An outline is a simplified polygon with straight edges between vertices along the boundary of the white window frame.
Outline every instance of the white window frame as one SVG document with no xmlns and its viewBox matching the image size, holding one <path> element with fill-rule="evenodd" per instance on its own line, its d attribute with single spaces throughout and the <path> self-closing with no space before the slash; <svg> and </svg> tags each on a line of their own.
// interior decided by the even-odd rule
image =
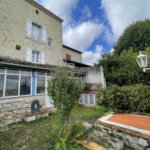
<svg viewBox="0 0 150 150">
<path fill-rule="evenodd" d="M 30 71 L 30 70 L 26 69 L 22 69 L 10 68 L 5 68 L 4 67 L 5 71 L 4 73 L 0 73 L 1 74 L 5 75 L 4 76 L 4 82 L 3 93 L 3 97 L 0 97 L 0 99 L 3 98 L 8 98 L 22 96 L 27 96 L 32 95 L 32 70 L 31 70 L 31 83 L 30 94 L 28 95 L 20 95 L 20 85 L 21 75 L 24 75 L 20 73 L 22 72 L 20 71 Z M 19 76 L 18 91 L 18 95 L 14 96 L 5 96 L 6 85 L 6 81 L 7 75 L 18 75 Z M 19 74 L 17 74 L 7 73 L 7 69 L 8 70 L 11 69 L 18 70 L 19 72 Z M 30 75 L 24 74 L 25 75 L 30 76 Z M 2 66 L 1 68 L 3 68 Z"/>
<path fill-rule="evenodd" d="M 45 75 L 37 75 L 37 72 L 43 72 L 41 71 L 36 71 L 36 77 L 35 90 L 35 95 L 47 94 L 46 93 L 46 89 L 44 93 L 37 93 L 37 76 L 40 76 L 45 77 L 45 89 L 46 87 L 46 81 L 47 73 L 45 72 L 44 71 Z"/>
<path fill-rule="evenodd" d="M 34 57 L 35 62 L 34 63 L 32 58 L 32 63 L 40 64 L 41 60 L 40 62 L 41 56 L 40 58 L 41 54 L 41 53 L 37 51 L 32 50 L 32 55 L 31 59 L 33 56 L 33 51 L 35 54 L 35 59 Z M 39 56 L 39 62 L 36 62 L 36 56 L 38 52 Z"/>
</svg>

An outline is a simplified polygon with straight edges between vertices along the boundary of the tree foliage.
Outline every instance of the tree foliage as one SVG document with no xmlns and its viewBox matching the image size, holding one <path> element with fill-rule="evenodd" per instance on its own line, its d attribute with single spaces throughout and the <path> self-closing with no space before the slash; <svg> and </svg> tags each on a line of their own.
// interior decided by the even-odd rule
<svg viewBox="0 0 150 150">
<path fill-rule="evenodd" d="M 117 44 L 114 47 L 113 45 L 114 50 L 114 54 L 120 55 L 122 51 L 126 50 L 127 52 L 132 46 L 133 48 L 133 52 L 143 51 L 148 47 L 150 47 L 150 20 L 148 19 L 143 20 L 145 21 L 138 21 L 130 25 L 125 29 L 123 33 L 118 40 Z"/>
<path fill-rule="evenodd" d="M 48 93 L 48 96 L 50 96 L 51 102 L 55 107 L 57 111 L 56 116 L 56 122 L 54 123 L 55 127 L 55 130 L 51 129 L 49 129 L 49 132 L 52 138 L 51 139 L 55 148 L 60 149 L 60 148 L 66 150 L 67 145 L 66 145 L 68 141 L 71 137 L 71 122 L 69 122 L 69 118 L 72 110 L 75 105 L 78 104 L 79 98 L 84 88 L 84 85 L 81 85 L 81 82 L 77 82 L 75 78 L 75 74 L 68 69 L 70 68 L 64 67 L 59 67 L 59 66 L 52 72 L 51 73 L 51 78 L 52 79 L 48 80 L 48 85 L 47 89 Z M 77 133 L 78 137 L 82 136 L 81 135 L 81 133 Z"/>
<path fill-rule="evenodd" d="M 57 119 L 63 124 L 69 121 L 69 117 L 72 110 L 75 105 L 78 104 L 79 98 L 83 90 L 84 86 L 85 85 L 81 85 L 81 82 L 76 82 L 75 78 L 75 74 L 68 69 L 70 68 L 64 67 L 57 67 L 56 70 L 51 73 L 51 80 L 48 81 L 48 86 L 47 91 L 48 89 L 48 94 L 52 100 L 51 103 L 53 104 L 57 111 Z"/>
<path fill-rule="evenodd" d="M 101 89 L 100 93 L 99 91 L 100 96 L 100 100 L 102 104 L 108 107 L 110 107 L 114 109 L 125 110 L 127 110 L 137 112 L 143 112 L 150 113 L 150 91 L 150 86 L 139 84 L 138 85 L 124 86 L 120 88 L 120 87 L 116 85 L 112 85 L 104 89 Z"/>
<path fill-rule="evenodd" d="M 108 52 L 102 54 L 102 59 L 100 59 L 97 65 L 98 66 L 103 66 L 104 70 L 104 74 L 106 79 L 107 85 L 112 84 L 116 84 L 120 86 L 125 85 L 129 85 L 139 83 L 150 84 L 150 80 L 149 79 L 150 75 L 148 71 L 147 72 L 143 72 L 143 71 L 138 65 L 135 59 L 138 55 L 138 52 L 134 52 L 133 48 L 132 47 L 129 51 L 125 51 L 125 50 L 121 52 L 120 56 L 114 55 Z M 142 52 L 142 53 L 147 55 L 150 56 L 150 48 L 147 48 L 147 50 Z M 150 66 L 150 61 L 149 64 Z"/>
</svg>

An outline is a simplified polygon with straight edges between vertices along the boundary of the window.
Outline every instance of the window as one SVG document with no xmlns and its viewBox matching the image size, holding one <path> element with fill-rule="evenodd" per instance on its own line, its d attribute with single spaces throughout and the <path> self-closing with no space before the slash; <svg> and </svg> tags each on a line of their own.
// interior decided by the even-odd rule
<svg viewBox="0 0 150 150">
<path fill-rule="evenodd" d="M 41 42 L 41 27 L 35 24 L 32 24 L 32 39 L 35 41 Z"/>
<path fill-rule="evenodd" d="M 4 85 L 5 73 L 5 69 L 1 68 L 0 69 L 0 97 L 3 97 L 3 91 L 4 93 L 3 89 L 4 91 Z"/>
<path fill-rule="evenodd" d="M 40 62 L 39 59 L 40 61 L 39 56 L 39 52 L 34 52 L 33 50 L 32 55 L 32 62 L 35 63 L 39 63 Z"/>
<path fill-rule="evenodd" d="M 47 37 L 46 32 L 46 28 L 44 26 L 38 25 L 30 20 L 28 19 L 26 19 L 25 34 L 25 35 L 27 38 L 31 38 L 35 41 L 39 42 L 46 43 L 46 38 L 47 40 L 46 35 Z"/>
<path fill-rule="evenodd" d="M 20 86 L 20 95 L 29 95 L 31 92 L 31 71 L 23 71 L 22 69 L 21 73 Z"/>
<path fill-rule="evenodd" d="M 23 95 L 30 95 L 31 93 L 31 71 L 23 70 L 14 69 L 0 68 L 0 97 L 16 96 Z"/>
<path fill-rule="evenodd" d="M 48 39 L 48 45 L 51 46 L 52 42 L 52 41 L 49 37 Z"/>
<path fill-rule="evenodd" d="M 39 13 L 39 11 L 37 9 L 36 12 L 37 16 Z"/>
<path fill-rule="evenodd" d="M 71 60 L 71 55 L 67 54 L 66 53 L 66 58 L 67 60 Z"/>
<path fill-rule="evenodd" d="M 6 96 L 17 96 L 18 94 L 19 79 L 19 74 L 17 75 L 18 74 L 11 75 L 7 74 L 6 79 L 5 95 Z"/>
<path fill-rule="evenodd" d="M 35 51 L 30 48 L 27 48 L 27 49 L 26 53 L 27 51 L 26 56 L 26 61 L 29 62 L 38 63 L 45 64 L 45 52 L 42 51 L 40 52 Z"/>
<path fill-rule="evenodd" d="M 46 93 L 45 92 L 45 72 L 37 72 L 37 77 L 36 82 L 37 80 L 36 85 L 36 94 Z"/>
</svg>

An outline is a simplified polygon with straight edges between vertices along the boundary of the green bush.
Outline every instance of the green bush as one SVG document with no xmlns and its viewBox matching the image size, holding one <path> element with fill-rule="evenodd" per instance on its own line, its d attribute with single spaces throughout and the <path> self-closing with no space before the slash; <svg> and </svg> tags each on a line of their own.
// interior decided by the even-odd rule
<svg viewBox="0 0 150 150">
<path fill-rule="evenodd" d="M 127 110 L 137 112 L 143 112 L 150 113 L 150 86 L 140 84 L 140 85 L 125 86 L 121 87 L 117 86 L 118 85 L 113 85 L 108 87 L 104 89 L 99 92 L 100 94 L 100 98 L 99 102 L 104 104 L 106 107 L 110 107 L 113 109 Z"/>
<path fill-rule="evenodd" d="M 48 129 L 49 133 L 49 134 L 45 136 L 47 137 L 45 138 L 50 139 L 51 143 L 52 143 L 50 147 L 47 149 L 49 150 L 57 148 L 57 149 L 68 150 L 68 145 L 71 145 L 69 144 L 76 146 L 82 143 L 81 139 L 85 137 L 86 136 L 88 131 L 86 129 L 81 123 L 79 124 L 74 124 L 71 122 L 70 121 L 64 129 L 60 137 L 59 138 L 58 140 L 57 137 L 58 139 L 59 128 L 61 128 L 59 123 L 58 122 L 57 127 L 55 123 L 55 130 L 51 129 Z M 43 148 L 43 150 L 47 150 L 45 149 Z"/>
</svg>

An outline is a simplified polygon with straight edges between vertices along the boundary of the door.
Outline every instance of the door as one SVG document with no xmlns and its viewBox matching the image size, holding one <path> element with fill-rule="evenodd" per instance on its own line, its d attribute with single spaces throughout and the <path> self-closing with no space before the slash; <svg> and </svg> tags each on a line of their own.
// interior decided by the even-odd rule
<svg viewBox="0 0 150 150">
<path fill-rule="evenodd" d="M 45 102 L 46 108 L 54 107 L 55 106 L 51 104 L 50 101 L 52 101 L 50 97 L 48 95 L 47 88 L 46 90 L 46 101 Z M 47 79 L 48 80 L 50 80 L 50 76 L 46 76 L 46 89 L 48 85 Z"/>
</svg>

